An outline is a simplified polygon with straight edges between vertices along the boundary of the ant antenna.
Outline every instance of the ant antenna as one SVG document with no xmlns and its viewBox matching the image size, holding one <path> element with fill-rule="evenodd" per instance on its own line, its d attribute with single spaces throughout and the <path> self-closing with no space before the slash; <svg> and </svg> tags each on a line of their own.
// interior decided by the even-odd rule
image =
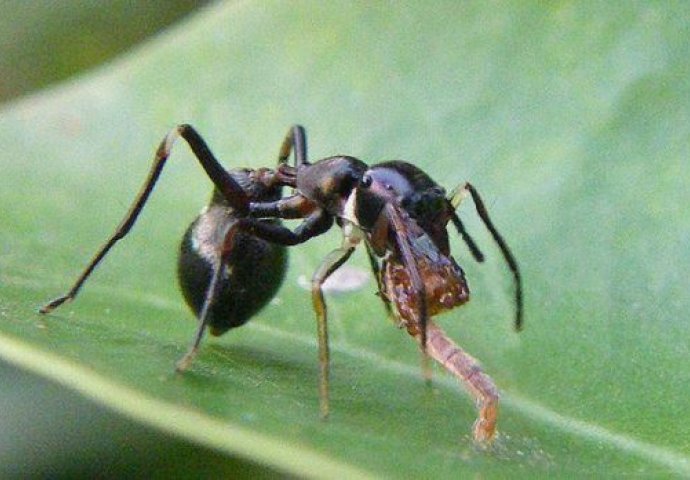
<svg viewBox="0 0 690 480">
<path fill-rule="evenodd" d="M 517 262 L 510 249 L 503 238 L 498 232 L 490 218 L 484 203 L 479 194 L 472 184 L 466 182 L 463 189 L 469 192 L 475 205 L 476 211 L 497 244 L 503 255 L 505 260 L 513 274 L 515 285 L 515 303 L 516 307 L 515 330 L 522 330 L 523 320 L 523 301 L 521 276 Z M 458 225 L 453 219 L 453 223 L 458 227 Z M 461 230 L 461 235 L 465 238 Z"/>
<path fill-rule="evenodd" d="M 465 228 L 464 225 L 455 211 L 452 211 L 451 219 L 453 223 L 461 237 L 468 247 L 472 255 L 478 263 L 482 263 L 485 258 L 483 254 L 473 239 L 469 234 Z"/>
</svg>

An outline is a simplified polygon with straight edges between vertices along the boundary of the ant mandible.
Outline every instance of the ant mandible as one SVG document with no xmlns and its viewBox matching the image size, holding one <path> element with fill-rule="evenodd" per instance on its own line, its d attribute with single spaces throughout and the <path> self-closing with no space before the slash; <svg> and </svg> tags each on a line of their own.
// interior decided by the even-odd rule
<svg viewBox="0 0 690 480">
<path fill-rule="evenodd" d="M 282 283 L 286 267 L 287 246 L 298 245 L 329 230 L 335 221 L 343 232 L 342 245 L 327 255 L 312 277 L 311 292 L 317 323 L 320 376 L 319 389 L 321 417 L 326 418 L 329 412 L 329 351 L 326 307 L 321 286 L 332 273 L 348 260 L 358 244 L 364 242 L 379 292 L 388 313 L 418 341 L 425 358 L 431 357 L 464 383 L 477 402 L 479 413 L 473 431 L 476 442 L 489 442 L 495 437 L 499 396 L 495 383 L 482 371 L 478 362 L 446 336 L 430 317 L 469 301 L 469 289 L 462 269 L 451 256 L 447 227 L 452 222 L 477 261 L 483 261 L 483 256 L 455 212 L 463 198 L 472 197 L 478 214 L 498 245 L 515 279 L 516 330 L 522 328 L 522 288 L 519 267 L 505 241 L 495 228 L 477 191 L 469 182 L 456 187 L 450 195 L 419 168 L 404 161 L 391 161 L 369 166 L 352 156 L 335 156 L 308 163 L 305 129 L 297 124 L 290 129 L 281 147 L 277 168 L 224 170 L 201 137 L 191 125 L 178 125 L 164 139 L 157 150 L 154 163 L 143 186 L 119 227 L 94 257 L 68 292 L 39 309 L 45 314 L 74 298 L 92 272 L 113 246 L 129 232 L 153 190 L 178 136 L 185 139 L 215 187 L 209 206 L 192 223 L 183 237 L 177 273 L 185 299 L 200 320 L 191 348 L 176 364 L 177 371 L 184 371 L 192 364 L 207 326 L 214 336 L 243 324 L 268 303 Z M 293 231 L 281 224 L 280 219 L 303 219 Z M 282 197 L 282 186 L 294 189 L 294 194 Z M 294 152 L 294 167 L 287 163 Z"/>
</svg>

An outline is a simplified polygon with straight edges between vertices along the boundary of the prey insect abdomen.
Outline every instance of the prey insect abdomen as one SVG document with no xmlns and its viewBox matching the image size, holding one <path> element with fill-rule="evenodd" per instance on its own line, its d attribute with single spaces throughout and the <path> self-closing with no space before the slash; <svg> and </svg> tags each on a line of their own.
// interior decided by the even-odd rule
<svg viewBox="0 0 690 480">
<path fill-rule="evenodd" d="M 399 320 L 410 330 L 410 334 L 415 335 L 417 329 L 421 326 L 420 311 L 420 301 L 426 302 L 427 314 L 431 317 L 465 303 L 469 300 L 469 289 L 462 270 L 451 257 L 441 257 L 435 261 L 421 256 L 417 265 L 425 285 L 426 299 L 418 299 L 412 287 L 409 271 L 401 262 L 394 259 L 385 260 L 382 275 L 383 293 L 393 306 Z"/>
</svg>

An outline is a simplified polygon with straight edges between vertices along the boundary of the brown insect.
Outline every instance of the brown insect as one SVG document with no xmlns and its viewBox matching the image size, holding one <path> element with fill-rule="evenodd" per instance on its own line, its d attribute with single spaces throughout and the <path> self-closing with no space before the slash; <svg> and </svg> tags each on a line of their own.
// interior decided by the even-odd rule
<svg viewBox="0 0 690 480">
<path fill-rule="evenodd" d="M 379 279 L 379 290 L 389 311 L 397 320 L 400 327 L 418 340 L 424 354 L 430 356 L 464 383 L 477 402 L 480 414 L 474 426 L 474 439 L 479 442 L 490 442 L 495 435 L 499 400 L 498 390 L 490 377 L 483 372 L 478 362 L 453 342 L 430 318 L 467 302 L 470 294 L 464 273 L 450 253 L 447 226 L 449 222 L 454 223 L 476 259 L 483 262 L 483 256 L 465 229 L 455 211 L 461 200 L 469 195 L 474 200 L 478 213 L 497 242 L 516 280 L 516 330 L 522 328 L 522 304 L 521 281 L 518 266 L 505 242 L 493 225 L 480 196 L 471 184 L 465 184 L 446 197 L 445 192 L 422 171 L 413 165 L 402 162 L 389 162 L 372 167 L 370 185 L 373 195 L 384 200 L 384 206 L 368 239 L 370 258 Z M 375 255 L 383 258 L 380 269 Z"/>
</svg>

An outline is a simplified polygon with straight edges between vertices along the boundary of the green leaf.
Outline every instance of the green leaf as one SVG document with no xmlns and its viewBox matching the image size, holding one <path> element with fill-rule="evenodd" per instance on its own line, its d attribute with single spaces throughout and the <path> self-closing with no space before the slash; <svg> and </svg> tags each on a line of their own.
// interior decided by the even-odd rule
<svg viewBox="0 0 690 480">
<path fill-rule="evenodd" d="M 106 4 L 89 0 L 74 0 L 67 2 L 27 2 L 23 0 L 3 0 L 0 21 L 0 70 L 3 74 L 0 84 L 0 102 L 15 96 L 20 95 L 66 78 L 84 69 L 103 62 L 139 42 L 203 4 L 205 0 L 149 0 L 145 2 L 132 2 L 125 0 L 109 0 Z"/>
<path fill-rule="evenodd" d="M 82 394 L 142 424 L 285 474 L 322 476 L 455 477 L 478 474 L 487 477 L 690 476 L 689 296 L 681 266 L 690 260 L 688 249 L 690 74 L 686 3 L 624 4 L 561 2 L 530 4 L 522 2 L 409 4 L 245 2 L 218 5 L 108 67 L 5 108 L 0 117 L 0 219 L 0 357 Z M 210 185 L 186 147 L 178 145 L 147 209 L 129 237 L 115 248 L 74 302 L 45 317 L 35 313 L 38 306 L 66 289 L 119 221 L 143 181 L 156 146 L 170 127 L 182 122 L 194 124 L 226 166 L 272 166 L 287 126 L 298 122 L 308 127 L 311 159 L 345 152 L 371 163 L 398 157 L 414 162 L 449 189 L 468 179 L 478 188 L 523 269 L 526 299 L 525 332 L 513 333 L 510 274 L 468 204 L 459 212 L 489 257 L 484 265 L 474 264 L 458 238 L 451 245 L 471 281 L 473 302 L 438 319 L 452 338 L 477 357 L 502 390 L 500 437 L 488 451 L 473 447 L 469 431 L 477 412 L 461 386 L 438 369 L 431 389 L 421 380 L 415 343 L 388 323 L 371 281 L 361 292 L 329 297 L 332 347 L 332 416 L 326 424 L 318 419 L 315 329 L 309 296 L 298 284 L 340 240 L 337 230 L 292 250 L 289 274 L 275 301 L 247 325 L 218 339 L 207 339 L 190 372 L 175 376 L 173 365 L 190 343 L 195 324 L 176 289 L 174 267 L 179 237 L 209 196 Z M 358 253 L 351 264 L 367 269 L 366 254 Z"/>
</svg>

